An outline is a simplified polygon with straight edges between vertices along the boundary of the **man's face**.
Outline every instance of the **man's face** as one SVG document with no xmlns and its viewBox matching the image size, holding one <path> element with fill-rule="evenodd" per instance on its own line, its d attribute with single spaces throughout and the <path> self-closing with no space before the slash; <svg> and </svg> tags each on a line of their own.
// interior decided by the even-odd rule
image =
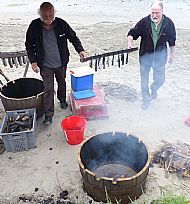
<svg viewBox="0 0 190 204">
<path fill-rule="evenodd" d="M 54 19 L 54 9 L 52 8 L 48 8 L 41 11 L 41 19 L 45 25 L 49 26 L 53 23 Z"/>
<path fill-rule="evenodd" d="M 151 12 L 151 18 L 154 23 L 159 23 L 160 22 L 162 18 L 163 12 L 162 8 L 158 5 L 152 5 Z"/>
</svg>

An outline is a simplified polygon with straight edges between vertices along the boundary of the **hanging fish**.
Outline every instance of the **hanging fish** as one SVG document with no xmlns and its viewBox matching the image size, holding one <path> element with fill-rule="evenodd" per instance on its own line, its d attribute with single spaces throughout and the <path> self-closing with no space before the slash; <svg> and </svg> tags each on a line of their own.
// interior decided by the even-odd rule
<svg viewBox="0 0 190 204">
<path fill-rule="evenodd" d="M 13 68 L 13 66 L 12 59 L 10 58 L 8 58 L 8 63 L 11 68 Z"/>
<path fill-rule="evenodd" d="M 98 59 L 96 57 L 95 62 L 95 71 L 97 71 Z"/>
<path fill-rule="evenodd" d="M 20 66 L 22 66 L 22 61 L 21 56 L 18 56 L 17 58 Z"/>
<path fill-rule="evenodd" d="M 124 64 L 124 53 L 121 54 L 121 60 L 123 66 Z"/>
<path fill-rule="evenodd" d="M 112 57 L 112 67 L 114 64 L 114 54 Z"/>
<path fill-rule="evenodd" d="M 105 58 L 104 56 L 102 60 L 103 68 L 104 70 L 105 68 Z"/>
<path fill-rule="evenodd" d="M 25 56 L 22 56 L 23 63 L 26 64 L 26 60 Z"/>
<path fill-rule="evenodd" d="M 126 60 L 125 64 L 128 64 L 128 52 L 126 55 Z"/>
<path fill-rule="evenodd" d="M 106 61 L 108 68 L 109 66 L 109 55 L 107 58 L 107 63 Z"/>
<path fill-rule="evenodd" d="M 100 65 L 101 57 L 99 57 L 98 60 L 98 67 L 100 70 Z"/>
<path fill-rule="evenodd" d="M 3 65 L 6 66 L 7 66 L 7 63 L 5 58 L 2 58 Z"/>
<path fill-rule="evenodd" d="M 13 64 L 15 64 L 16 68 L 18 68 L 18 63 L 15 57 L 12 58 Z"/>
<path fill-rule="evenodd" d="M 13 65 L 14 65 L 14 61 L 12 56 L 11 60 Z"/>
<path fill-rule="evenodd" d="M 118 66 L 120 69 L 120 55 L 118 53 Z"/>
<path fill-rule="evenodd" d="M 90 61 L 90 65 L 89 65 L 92 69 L 92 58 Z"/>
</svg>

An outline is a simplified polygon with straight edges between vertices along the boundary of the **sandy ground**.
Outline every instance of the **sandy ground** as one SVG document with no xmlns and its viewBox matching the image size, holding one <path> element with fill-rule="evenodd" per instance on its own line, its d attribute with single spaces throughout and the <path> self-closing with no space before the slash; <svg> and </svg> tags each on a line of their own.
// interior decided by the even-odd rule
<svg viewBox="0 0 190 204">
<path fill-rule="evenodd" d="M 99 86 L 104 90 L 109 114 L 109 119 L 105 120 L 100 120 L 88 121 L 85 131 L 85 139 L 93 135 L 110 131 L 119 131 L 131 133 L 139 137 L 148 145 L 152 153 L 161 143 L 162 139 L 172 142 L 178 140 L 189 143 L 190 145 L 190 128 L 184 125 L 184 121 L 190 114 L 190 85 L 189 81 L 190 75 L 189 64 L 190 34 L 190 26 L 187 21 L 189 13 L 190 6 L 187 1 L 178 1 L 171 3 L 164 1 L 168 9 L 168 13 L 176 22 L 177 33 L 176 58 L 173 65 L 167 65 L 166 72 L 166 82 L 159 92 L 158 99 L 152 102 L 149 109 L 146 111 L 141 110 L 140 81 L 139 73 L 138 56 L 137 52 L 131 53 L 129 57 L 129 63 L 119 68 L 115 65 L 105 69 L 99 69 L 94 78 L 94 84 Z M 67 144 L 60 127 L 60 123 L 63 118 L 71 113 L 70 109 L 62 110 L 56 99 L 55 104 L 55 114 L 52 125 L 48 128 L 43 126 L 42 122 L 43 118 L 38 120 L 36 132 L 37 141 L 36 142 L 37 148 L 24 152 L 15 153 L 5 152 L 0 156 L 0 203 L 22 203 L 18 198 L 23 194 L 36 198 L 41 196 L 41 198 L 53 195 L 58 195 L 60 191 L 68 189 L 69 194 L 69 198 L 72 202 L 80 204 L 85 204 L 92 200 L 83 190 L 81 177 L 78 166 L 77 154 L 81 145 L 71 146 Z M 126 34 L 136 21 L 147 14 L 147 8 L 151 3 L 148 1 L 129 1 L 124 10 L 123 5 L 126 1 L 116 2 L 110 5 L 107 1 L 103 1 L 100 5 L 100 1 L 84 1 L 71 1 L 66 3 L 65 14 L 59 11 L 62 7 L 58 7 L 61 1 L 53 1 L 57 7 L 57 15 L 66 19 L 76 31 L 84 46 L 89 54 L 101 53 L 106 51 L 117 50 L 126 48 Z M 0 16 L 2 20 L 0 24 L 0 30 L 1 44 L 0 51 L 15 51 L 24 49 L 25 32 L 30 21 L 37 16 L 34 9 L 39 7 L 40 1 L 31 0 L 24 4 L 19 0 L 17 4 L 11 1 L 9 5 L 4 3 L 7 12 L 1 12 Z M 177 194 L 183 193 L 190 198 L 190 180 L 187 178 L 180 178 L 173 174 L 169 175 L 169 178 L 165 178 L 164 170 L 155 166 L 150 171 L 147 180 L 147 187 L 145 192 L 136 202 L 140 204 L 147 200 L 149 201 L 156 198 L 160 195 L 160 189 L 166 188 Z M 12 80 L 23 76 L 24 71 L 24 67 L 14 68 L 3 67 L 1 62 L 0 67 L 7 75 Z M 71 57 L 69 68 L 79 67 L 81 64 L 76 53 L 72 47 L 70 47 Z M 27 76 L 30 77 L 40 78 L 39 74 L 35 74 L 29 69 Z M 67 82 L 68 86 L 68 97 L 70 92 L 70 77 L 68 72 Z M 4 113 L 3 107 L 1 104 L 1 118 Z M 118 5 L 118 12 L 113 8 Z M 3 11 L 4 7 L 1 5 L 0 10 Z M 1 80 L 5 83 L 4 79 L 1 76 Z M 184 18 L 180 18 L 183 13 Z M 39 189 L 35 193 L 35 188 Z M 30 7 L 34 4 L 34 8 Z"/>
</svg>

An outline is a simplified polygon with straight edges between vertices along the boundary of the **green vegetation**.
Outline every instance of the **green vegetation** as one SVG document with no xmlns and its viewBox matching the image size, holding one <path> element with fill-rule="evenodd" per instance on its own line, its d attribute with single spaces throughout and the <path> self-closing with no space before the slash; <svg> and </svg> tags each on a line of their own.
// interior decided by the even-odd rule
<svg viewBox="0 0 190 204">
<path fill-rule="evenodd" d="M 112 203 L 109 197 L 106 187 L 105 186 L 106 199 L 106 200 L 108 204 L 112 204 Z M 116 204 L 120 204 L 120 203 L 116 198 Z"/>
<path fill-rule="evenodd" d="M 161 196 L 156 200 L 154 200 L 150 203 L 153 204 L 190 204 L 190 200 L 187 200 L 185 196 L 183 195 L 177 196 L 172 194 L 171 192 L 167 191 L 168 192 L 164 191 L 166 192 L 161 192 Z M 106 189 L 105 190 L 107 203 L 109 204 L 113 204 L 112 203 L 110 199 Z M 138 201 L 134 201 L 134 202 L 131 201 L 132 204 L 138 204 Z M 151 202 L 145 201 L 144 200 L 144 204 L 147 204 Z M 116 200 L 116 204 L 120 204 L 120 202 Z"/>
<path fill-rule="evenodd" d="M 187 200 L 186 199 L 184 195 L 176 196 L 169 192 L 162 192 L 162 194 L 160 198 L 156 200 L 152 201 L 152 204 L 190 204 L 190 199 L 189 201 Z"/>
</svg>

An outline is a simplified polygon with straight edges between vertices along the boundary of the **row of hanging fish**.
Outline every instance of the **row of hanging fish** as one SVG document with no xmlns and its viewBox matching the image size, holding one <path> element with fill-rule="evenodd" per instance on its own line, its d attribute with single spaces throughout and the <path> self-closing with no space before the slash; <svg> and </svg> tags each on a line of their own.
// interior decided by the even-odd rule
<svg viewBox="0 0 190 204">
<path fill-rule="evenodd" d="M 132 48 L 123 50 L 114 51 L 101 54 L 99 54 L 92 56 L 86 58 L 81 61 L 81 62 L 85 62 L 90 61 L 90 67 L 95 68 L 95 72 L 96 71 L 101 68 L 105 69 L 107 65 L 107 67 L 112 66 L 116 64 L 119 68 L 123 65 L 128 64 L 128 53 L 133 52 L 139 49 L 137 48 L 139 47 L 134 47 L 136 48 Z"/>
<path fill-rule="evenodd" d="M 109 52 L 88 57 L 81 61 L 81 62 L 85 62 L 90 61 L 90 67 L 94 67 L 96 72 L 98 68 L 103 67 L 104 70 L 106 66 L 111 66 L 115 65 L 116 62 L 119 68 L 123 65 L 128 63 L 128 53 L 138 50 L 138 47 L 134 47 L 136 48 L 133 48 L 121 50 Z M 17 69 L 19 65 L 22 66 L 22 65 L 27 63 L 28 61 L 27 52 L 25 51 L 19 51 L 17 52 L 0 52 L 0 57 L 2 60 L 4 66 L 7 66 L 9 63 L 9 65 L 12 69 L 13 68 L 14 64 Z"/>
<path fill-rule="evenodd" d="M 27 63 L 28 61 L 27 52 L 25 51 L 20 51 L 16 52 L 0 52 L 0 57 L 2 60 L 4 66 L 5 66 L 9 65 L 12 69 L 15 64 L 16 69 L 17 68 L 19 67 L 17 66 L 22 66 L 22 65 Z"/>
<path fill-rule="evenodd" d="M 4 129 L 4 133 L 11 133 L 16 132 L 27 131 L 32 129 L 33 122 L 33 118 L 32 115 L 24 113 L 21 113 L 14 117 L 15 116 L 11 117 L 8 117 L 6 125 Z"/>
</svg>

